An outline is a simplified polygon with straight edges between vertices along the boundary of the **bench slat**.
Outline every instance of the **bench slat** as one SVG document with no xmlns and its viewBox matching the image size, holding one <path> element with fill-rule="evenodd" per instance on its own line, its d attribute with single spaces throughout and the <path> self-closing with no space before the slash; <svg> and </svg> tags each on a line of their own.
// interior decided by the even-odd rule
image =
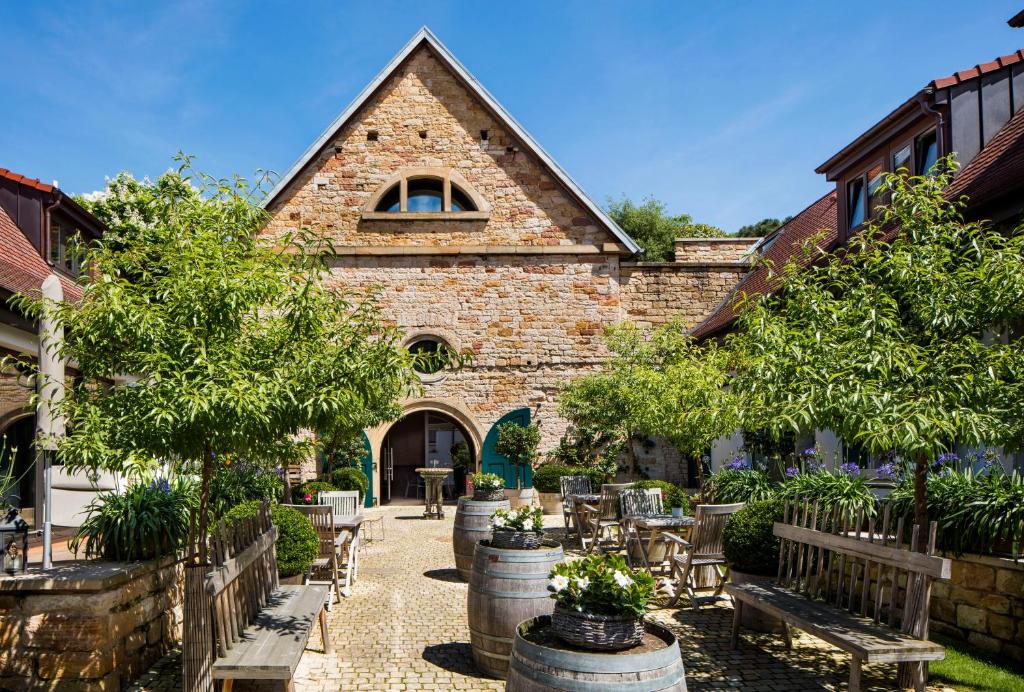
<svg viewBox="0 0 1024 692">
<path fill-rule="evenodd" d="M 944 649 L 941 645 L 919 639 L 873 623 L 870 619 L 851 615 L 826 604 L 810 600 L 803 596 L 773 584 L 726 584 L 725 591 L 740 601 L 785 621 L 868 662 L 885 662 L 939 660 L 944 659 Z"/>
<path fill-rule="evenodd" d="M 782 539 L 815 546 L 820 546 L 839 553 L 864 559 L 869 558 L 876 561 L 926 575 L 933 578 L 948 579 L 951 575 L 951 560 L 921 553 L 893 548 L 843 535 L 836 535 L 797 526 L 776 522 L 774 526 L 774 534 Z"/>
<path fill-rule="evenodd" d="M 291 680 L 327 596 L 327 587 L 320 585 L 292 586 L 284 585 L 272 593 L 265 608 L 258 614 L 251 625 L 245 629 L 241 638 L 224 657 L 216 660 L 212 669 L 214 679 L 266 679 Z"/>
</svg>

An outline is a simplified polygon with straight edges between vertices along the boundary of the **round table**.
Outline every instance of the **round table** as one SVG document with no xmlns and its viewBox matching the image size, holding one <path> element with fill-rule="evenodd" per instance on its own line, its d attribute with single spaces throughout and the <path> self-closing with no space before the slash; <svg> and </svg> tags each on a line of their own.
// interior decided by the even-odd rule
<svg viewBox="0 0 1024 692">
<path fill-rule="evenodd" d="M 444 519 L 443 503 L 443 483 L 448 474 L 453 472 L 453 468 L 416 468 L 415 471 L 424 479 L 425 489 L 425 506 L 423 518 Z"/>
</svg>

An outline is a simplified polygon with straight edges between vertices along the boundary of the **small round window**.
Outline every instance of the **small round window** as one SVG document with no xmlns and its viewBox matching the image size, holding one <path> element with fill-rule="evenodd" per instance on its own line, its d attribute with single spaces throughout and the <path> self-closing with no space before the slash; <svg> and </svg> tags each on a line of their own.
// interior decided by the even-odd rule
<svg viewBox="0 0 1024 692">
<path fill-rule="evenodd" d="M 446 364 L 446 355 L 447 347 L 440 339 L 433 337 L 420 337 L 408 345 L 408 351 L 415 356 L 414 370 L 422 375 L 433 375 L 442 370 Z"/>
</svg>

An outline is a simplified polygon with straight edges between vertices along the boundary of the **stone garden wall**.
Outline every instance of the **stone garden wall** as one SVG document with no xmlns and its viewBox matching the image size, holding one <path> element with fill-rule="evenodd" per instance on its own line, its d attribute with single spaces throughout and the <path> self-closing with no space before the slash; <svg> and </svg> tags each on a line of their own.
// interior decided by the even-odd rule
<svg viewBox="0 0 1024 692">
<path fill-rule="evenodd" d="M 183 575 L 182 564 L 168 559 L 147 563 L 124 564 L 95 561 L 59 565 L 48 575 L 32 574 L 0 578 L 0 690 L 58 690 L 65 692 L 120 690 L 180 642 L 180 628 Z"/>
<path fill-rule="evenodd" d="M 952 578 L 947 582 L 934 583 L 930 609 L 931 631 L 965 641 L 983 650 L 1024 663 L 1024 563 L 997 557 L 966 554 L 953 560 Z"/>
</svg>

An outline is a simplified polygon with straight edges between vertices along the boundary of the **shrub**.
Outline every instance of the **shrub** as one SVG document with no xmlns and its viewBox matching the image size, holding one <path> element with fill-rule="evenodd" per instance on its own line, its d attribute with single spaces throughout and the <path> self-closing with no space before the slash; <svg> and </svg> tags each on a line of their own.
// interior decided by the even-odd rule
<svg viewBox="0 0 1024 692">
<path fill-rule="evenodd" d="M 87 507 L 88 515 L 69 545 L 73 551 L 77 551 L 82 542 L 87 556 L 127 562 L 152 559 L 175 553 L 187 540 L 190 512 L 199 504 L 193 480 L 179 478 L 173 484 L 161 478 L 149 483 L 138 483 L 129 487 L 123 495 L 113 492 L 102 493 Z"/>
<path fill-rule="evenodd" d="M 230 466 L 218 466 L 211 480 L 210 499 L 209 509 L 213 517 L 221 517 L 234 506 L 252 500 L 268 500 L 278 503 L 283 497 L 283 480 L 276 472 L 264 470 L 254 465 L 243 463 L 237 463 Z"/>
<path fill-rule="evenodd" d="M 866 517 L 873 517 L 877 510 L 877 500 L 868 485 L 866 478 L 854 464 L 844 464 L 840 471 L 835 472 L 825 469 L 809 473 L 798 474 L 783 483 L 779 489 L 779 494 L 786 499 L 800 499 L 819 503 L 820 510 L 830 511 L 839 506 L 841 516 L 855 517 L 861 509 Z"/>
<path fill-rule="evenodd" d="M 450 446 L 450 454 L 453 469 L 466 471 L 471 470 L 473 465 L 469 447 L 466 442 L 461 440 Z"/>
<path fill-rule="evenodd" d="M 774 494 L 775 488 L 765 472 L 755 470 L 735 469 L 725 468 L 713 474 L 706 479 L 702 494 L 712 502 L 719 504 L 756 501 L 768 499 Z"/>
<path fill-rule="evenodd" d="M 533 485 L 538 492 L 553 493 L 561 493 L 560 480 L 561 476 L 570 476 L 574 475 L 587 476 L 591 479 L 592 488 L 597 492 L 604 481 L 605 476 L 602 470 L 591 467 L 575 466 L 553 463 L 545 463 L 536 469 L 533 478 Z"/>
<path fill-rule="evenodd" d="M 331 482 L 336 490 L 353 491 L 359 491 L 361 500 L 366 497 L 369 489 L 369 480 L 366 475 L 361 469 L 350 467 L 336 469 L 331 475 Z"/>
<path fill-rule="evenodd" d="M 299 511 L 283 505 L 276 504 L 271 506 L 271 516 L 273 524 L 278 527 L 278 536 L 275 548 L 279 576 L 287 577 L 303 573 L 308 570 L 319 553 L 319 538 L 309 519 Z M 260 501 L 250 501 L 234 507 L 225 515 L 224 520 L 229 523 L 256 516 L 261 503 Z"/>
<path fill-rule="evenodd" d="M 494 491 L 504 489 L 504 479 L 496 474 L 486 473 L 477 473 L 472 476 L 471 481 L 474 489 L 486 491 Z"/>
<path fill-rule="evenodd" d="M 781 521 L 783 517 L 783 501 L 777 498 L 749 503 L 729 518 L 724 529 L 723 538 L 723 553 L 731 568 L 741 572 L 767 576 L 777 574 L 779 551 L 779 539 L 773 535 L 773 526 L 776 521 Z"/>
<path fill-rule="evenodd" d="M 321 492 L 339 490 L 332 483 L 321 481 L 310 481 L 299 486 L 293 494 L 296 504 L 315 504 L 317 500 L 317 495 Z"/>
<path fill-rule="evenodd" d="M 659 488 L 662 492 L 662 496 L 663 506 L 667 508 L 676 507 L 682 508 L 684 515 L 690 514 L 692 510 L 688 495 L 679 487 L 666 481 L 658 480 L 642 480 L 634 484 L 634 487 L 641 489 Z"/>
<path fill-rule="evenodd" d="M 578 560 L 556 564 L 549 575 L 549 589 L 552 598 L 565 607 L 580 612 L 597 615 L 628 616 L 643 616 L 655 590 L 654 579 L 643 569 L 631 570 L 622 556 L 613 554 L 604 555 L 594 554 Z"/>
<path fill-rule="evenodd" d="M 540 433 L 539 428 L 534 422 L 524 426 L 511 420 L 498 426 L 498 435 L 495 445 L 495 451 L 499 454 L 506 457 L 516 468 L 517 487 L 520 487 L 523 467 L 532 467 L 537 457 L 537 448 L 540 442 Z"/>
</svg>

